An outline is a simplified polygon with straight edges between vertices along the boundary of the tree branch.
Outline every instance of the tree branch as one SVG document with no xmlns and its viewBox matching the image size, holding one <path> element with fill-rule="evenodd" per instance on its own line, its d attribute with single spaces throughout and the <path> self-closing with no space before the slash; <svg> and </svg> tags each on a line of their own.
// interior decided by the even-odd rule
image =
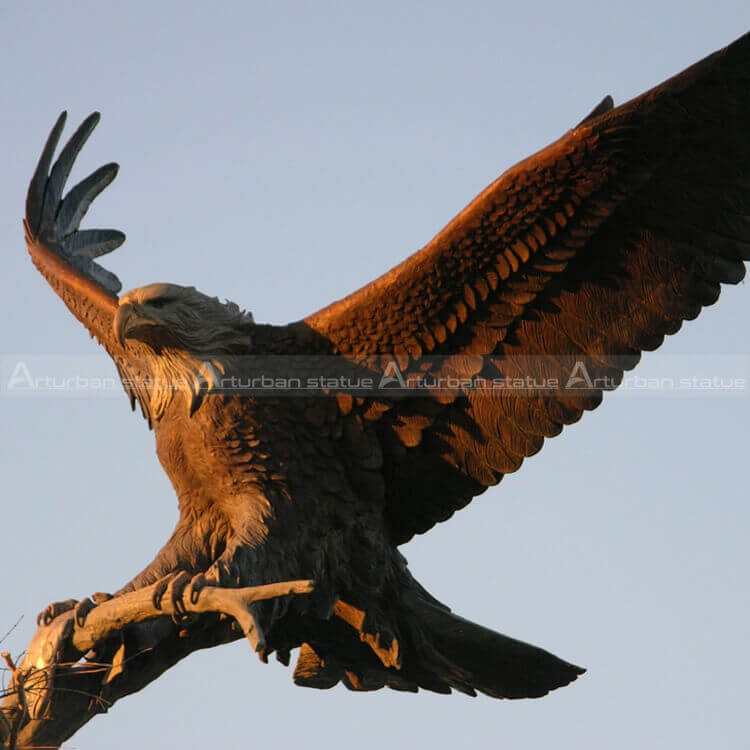
<svg viewBox="0 0 750 750">
<path fill-rule="evenodd" d="M 313 581 L 297 580 L 244 588 L 225 588 L 206 584 L 192 601 L 187 588 L 179 609 L 168 596 L 162 599 L 160 609 L 153 604 L 158 584 L 121 595 L 100 604 L 89 612 L 82 626 L 76 624 L 73 611 L 63 613 L 49 624 L 38 626 L 20 663 L 16 666 L 7 658 L 12 677 L 0 707 L 0 741 L 6 750 L 15 750 L 26 747 L 58 747 L 97 714 L 105 712 L 119 699 L 143 688 L 189 653 L 232 641 L 244 635 L 256 651 L 263 647 L 264 640 L 250 611 L 251 603 L 282 596 L 307 594 L 313 590 Z M 172 617 L 185 619 L 185 628 L 175 627 Z"/>
</svg>

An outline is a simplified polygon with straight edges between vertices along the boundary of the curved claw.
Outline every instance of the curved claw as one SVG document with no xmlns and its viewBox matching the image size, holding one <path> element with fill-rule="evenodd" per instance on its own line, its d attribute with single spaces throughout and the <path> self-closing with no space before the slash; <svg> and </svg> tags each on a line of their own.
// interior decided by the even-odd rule
<svg viewBox="0 0 750 750">
<path fill-rule="evenodd" d="M 152 601 L 155 608 L 161 610 L 162 608 L 162 600 L 172 577 L 171 575 L 168 575 L 157 581 L 155 585 L 155 589 L 153 594 Z"/>
<path fill-rule="evenodd" d="M 91 598 L 87 597 L 78 602 L 74 608 L 74 617 L 76 625 L 80 628 L 84 627 L 85 621 L 87 616 L 97 605 Z"/>
<path fill-rule="evenodd" d="M 186 609 L 183 597 L 187 588 L 198 576 L 193 577 L 184 570 L 168 575 L 157 582 L 157 586 L 153 595 L 153 604 L 158 609 L 163 609 L 162 605 L 165 595 L 169 598 L 173 611 L 172 618 L 176 625 L 184 625 L 185 621 L 191 619 L 191 615 Z"/>
<path fill-rule="evenodd" d="M 56 618 L 62 614 L 76 608 L 80 601 L 72 598 L 64 601 L 50 603 L 48 606 L 37 615 L 36 622 L 38 626 L 47 626 Z"/>
<path fill-rule="evenodd" d="M 24 223 L 28 242 L 39 240 L 62 257 L 75 268 L 85 274 L 113 294 L 118 294 L 122 285 L 116 276 L 92 260 L 97 257 L 113 251 L 125 241 L 124 233 L 112 229 L 78 230 L 80 223 L 93 200 L 116 177 L 119 167 L 114 163 L 104 165 L 73 187 L 63 199 L 62 195 L 65 184 L 78 154 L 100 119 L 99 113 L 93 113 L 81 124 L 64 147 L 54 164 L 51 162 L 67 117 L 63 111 L 51 131 L 29 186 L 26 204 L 26 217 Z"/>
<path fill-rule="evenodd" d="M 199 573 L 192 578 L 187 588 L 189 593 L 189 599 L 192 605 L 196 605 L 202 589 L 209 585 L 205 574 Z"/>
<path fill-rule="evenodd" d="M 50 603 L 43 611 L 38 614 L 36 621 L 38 626 L 42 625 L 47 626 L 56 618 L 66 612 L 73 611 L 75 623 L 79 627 L 83 627 L 87 616 L 97 605 L 112 598 L 112 594 L 94 593 L 91 598 L 87 597 L 81 600 L 71 598 L 63 601 Z"/>
</svg>

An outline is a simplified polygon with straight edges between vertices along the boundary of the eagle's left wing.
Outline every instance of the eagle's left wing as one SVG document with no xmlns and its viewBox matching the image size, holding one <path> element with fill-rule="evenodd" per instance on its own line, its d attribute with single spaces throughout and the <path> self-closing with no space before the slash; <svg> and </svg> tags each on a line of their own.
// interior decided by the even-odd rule
<svg viewBox="0 0 750 750">
<path fill-rule="evenodd" d="M 598 405 L 604 391 L 613 388 L 637 362 L 641 352 L 651 350 L 718 298 L 721 283 L 738 283 L 745 274 L 744 260 L 750 260 L 750 105 L 750 33 L 643 95 L 614 109 L 607 98 L 585 120 L 554 143 L 505 172 L 422 249 L 369 285 L 303 320 L 302 324 L 319 337 L 327 351 L 408 384 L 428 384 L 419 390 L 400 388 L 400 397 L 362 405 L 363 416 L 382 437 L 386 520 L 397 544 L 443 520 L 542 448 L 542 443 Z"/>
</svg>

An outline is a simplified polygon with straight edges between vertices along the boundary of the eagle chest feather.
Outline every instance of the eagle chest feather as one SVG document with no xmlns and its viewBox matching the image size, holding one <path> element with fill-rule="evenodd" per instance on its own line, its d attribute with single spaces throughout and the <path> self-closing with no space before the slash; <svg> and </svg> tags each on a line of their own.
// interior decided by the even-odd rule
<svg viewBox="0 0 750 750">
<path fill-rule="evenodd" d="M 214 398 L 209 400 L 191 417 L 178 408 L 171 409 L 155 425 L 156 447 L 160 462 L 172 482 L 178 497 L 181 517 L 209 514 L 220 514 L 229 522 L 231 528 L 239 533 L 243 532 L 242 525 L 251 522 L 256 528 L 250 534 L 263 536 L 263 516 L 268 514 L 267 504 L 258 485 L 258 475 L 251 471 L 237 472 L 238 453 L 249 468 L 256 449 L 236 435 L 236 418 L 231 409 L 221 409 Z"/>
<path fill-rule="evenodd" d="M 262 543 L 264 556 L 275 548 L 284 549 L 284 557 L 305 561 L 303 567 L 349 567 L 358 550 L 388 547 L 383 517 L 383 492 L 379 443 L 354 415 L 342 416 L 334 399 L 317 398 L 258 399 L 209 395 L 190 417 L 178 402 L 155 425 L 157 454 L 178 495 L 181 519 L 214 518 L 225 524 L 235 541 L 256 548 Z"/>
</svg>

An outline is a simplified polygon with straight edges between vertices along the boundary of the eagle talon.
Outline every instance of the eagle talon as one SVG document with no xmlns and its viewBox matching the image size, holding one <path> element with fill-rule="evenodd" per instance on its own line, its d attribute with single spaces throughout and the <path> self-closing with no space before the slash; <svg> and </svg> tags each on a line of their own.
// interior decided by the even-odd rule
<svg viewBox="0 0 750 750">
<path fill-rule="evenodd" d="M 161 609 L 161 603 L 173 574 L 169 574 L 158 580 L 154 589 L 154 594 L 151 600 L 156 608 L 157 609 Z"/>
<path fill-rule="evenodd" d="M 185 570 L 167 575 L 158 582 L 152 600 L 155 607 L 161 610 L 165 596 L 169 598 L 172 608 L 171 617 L 175 624 L 181 626 L 195 618 L 186 610 L 184 597 L 187 589 L 199 576 L 192 576 Z M 192 602 L 192 591 L 190 595 Z"/>
<path fill-rule="evenodd" d="M 189 594 L 189 600 L 192 605 L 197 604 L 202 589 L 209 585 L 210 585 L 204 573 L 199 573 L 193 577 L 187 587 L 187 590 Z"/>
<path fill-rule="evenodd" d="M 87 615 L 98 605 L 91 598 L 87 597 L 75 604 L 74 611 L 74 617 L 76 626 L 80 628 L 84 627 Z"/>
<path fill-rule="evenodd" d="M 67 600 L 57 602 L 53 602 L 48 605 L 37 615 L 36 622 L 38 626 L 47 626 L 55 619 L 66 612 L 75 609 L 80 601 L 72 598 Z"/>
</svg>

